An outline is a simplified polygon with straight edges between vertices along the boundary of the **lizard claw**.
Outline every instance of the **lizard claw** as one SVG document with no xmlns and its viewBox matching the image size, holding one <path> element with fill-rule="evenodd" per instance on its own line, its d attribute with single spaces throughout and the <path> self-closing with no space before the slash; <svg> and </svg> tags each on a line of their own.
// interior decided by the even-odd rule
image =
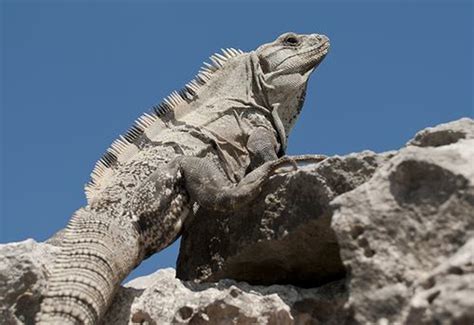
<svg viewBox="0 0 474 325">
<path fill-rule="evenodd" d="M 289 172 L 293 171 L 297 171 L 298 169 L 297 161 L 291 157 L 289 156 L 284 156 L 276 161 L 272 164 L 271 171 L 276 174 L 286 173 Z M 291 167 L 292 169 L 290 170 L 286 169 L 286 167 Z M 282 168 L 282 170 L 278 169 Z"/>
<path fill-rule="evenodd" d="M 303 166 L 306 164 L 315 164 L 325 160 L 328 156 L 320 155 L 301 155 L 297 156 L 285 156 L 273 162 L 270 167 L 270 172 L 276 174 L 281 174 L 299 170 L 300 169 L 300 165 Z"/>
</svg>

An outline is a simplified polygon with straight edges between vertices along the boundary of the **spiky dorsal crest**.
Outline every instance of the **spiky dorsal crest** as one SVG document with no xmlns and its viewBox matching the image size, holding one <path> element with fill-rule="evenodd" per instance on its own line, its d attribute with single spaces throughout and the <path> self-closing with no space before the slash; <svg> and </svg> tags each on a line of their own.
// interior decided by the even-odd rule
<svg viewBox="0 0 474 325">
<path fill-rule="evenodd" d="M 124 162 L 135 153 L 139 150 L 136 144 L 140 141 L 146 130 L 159 121 L 170 112 L 174 111 L 184 104 L 192 102 L 198 95 L 202 87 L 211 80 L 214 73 L 222 68 L 230 58 L 236 57 L 245 53 L 239 49 L 229 48 L 227 49 L 221 49 L 222 53 L 215 53 L 210 58 L 211 63 L 204 62 L 204 66 L 200 70 L 194 79 L 187 83 L 184 88 L 178 91 L 174 91 L 159 104 L 152 107 L 151 112 L 145 113 L 139 117 L 128 131 L 113 142 L 102 157 L 97 162 L 91 174 L 91 178 L 85 187 L 85 193 L 89 204 L 96 194 L 102 190 L 107 179 L 113 172 L 113 168 L 119 161 Z"/>
</svg>

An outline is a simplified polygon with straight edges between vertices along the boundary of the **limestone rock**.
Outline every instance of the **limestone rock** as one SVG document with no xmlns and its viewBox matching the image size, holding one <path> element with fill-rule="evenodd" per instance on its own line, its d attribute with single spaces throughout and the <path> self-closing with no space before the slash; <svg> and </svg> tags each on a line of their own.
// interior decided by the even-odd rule
<svg viewBox="0 0 474 325">
<path fill-rule="evenodd" d="M 47 265 L 51 263 L 55 253 L 59 248 L 46 244 L 38 243 L 31 239 L 22 242 L 0 245 L 0 324 L 32 324 L 35 315 L 39 308 L 39 303 L 42 293 L 46 286 L 46 281 L 48 274 Z"/>
<path fill-rule="evenodd" d="M 424 277 L 417 281 L 414 291 L 415 293 L 410 302 L 409 310 L 404 323 L 409 324 L 469 324 L 473 322 L 474 318 L 474 238 L 472 238 L 452 256 L 438 266 Z"/>
<path fill-rule="evenodd" d="M 377 171 L 371 179 L 356 189 L 333 200 L 331 204 L 335 210 L 332 221 L 332 228 L 337 235 L 341 257 L 348 272 L 348 285 L 351 293 L 346 308 L 350 309 L 356 323 L 375 323 L 384 319 L 392 323 L 400 323 L 404 318 L 413 295 L 418 289 L 418 281 L 427 276 L 459 251 L 474 236 L 474 139 L 464 139 L 448 145 L 433 147 L 423 147 L 409 146 L 401 150 L 387 163 Z M 474 319 L 466 308 L 474 309 L 473 299 L 462 299 L 473 287 L 466 285 L 471 275 L 453 274 L 446 276 L 448 282 L 441 284 L 448 292 L 439 296 L 443 301 L 449 302 L 451 310 L 462 310 L 462 316 L 448 317 L 450 323 L 457 319 Z M 435 314 L 429 323 L 435 323 L 435 318 L 443 319 L 443 307 L 436 303 L 436 294 L 426 294 L 426 305 L 420 302 L 423 293 L 417 293 L 413 299 L 410 315 L 406 316 L 409 320 L 417 318 L 415 310 L 421 305 L 427 309 L 423 312 L 428 318 Z"/>
<path fill-rule="evenodd" d="M 177 265 L 177 277 L 186 280 L 214 281 L 225 278 L 230 278 L 255 284 L 292 284 L 304 287 L 312 287 L 344 277 L 345 272 L 339 256 L 339 249 L 335 235 L 330 226 L 332 211 L 328 203 L 339 195 L 355 188 L 370 178 L 377 168 L 390 157 L 391 153 L 379 155 L 369 151 L 341 157 L 336 156 L 319 163 L 302 166 L 297 171 L 273 176 L 263 187 L 261 199 L 240 210 L 221 213 L 199 210 L 194 219 L 187 224 L 182 239 Z"/>
<path fill-rule="evenodd" d="M 412 145 L 424 147 L 436 147 L 458 142 L 459 140 L 466 139 L 474 139 L 474 120 L 467 118 L 463 118 L 456 121 L 450 122 L 427 128 L 417 133 L 414 138 L 407 143 L 408 145 Z"/>
<path fill-rule="evenodd" d="M 216 283 L 198 283 L 176 279 L 174 269 L 163 269 L 151 275 L 133 280 L 120 290 L 104 321 L 105 324 L 128 324 L 137 323 L 160 324 L 285 324 L 305 323 L 310 320 L 317 320 L 324 321 L 334 317 L 333 313 L 344 304 L 345 298 L 344 282 L 335 282 L 322 287 L 311 289 L 303 289 L 291 286 L 252 286 L 245 283 L 238 283 L 232 280 L 222 280 Z"/>
</svg>

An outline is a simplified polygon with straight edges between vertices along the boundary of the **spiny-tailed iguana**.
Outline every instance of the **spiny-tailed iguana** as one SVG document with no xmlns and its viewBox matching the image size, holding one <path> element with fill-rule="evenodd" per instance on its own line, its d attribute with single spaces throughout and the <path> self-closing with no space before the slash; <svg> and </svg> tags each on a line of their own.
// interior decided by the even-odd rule
<svg viewBox="0 0 474 325">
<path fill-rule="evenodd" d="M 207 64 L 183 90 L 174 92 L 151 112 L 143 114 L 126 134 L 115 141 L 96 165 L 85 190 L 88 204 L 74 213 L 61 238 L 62 249 L 51 268 L 49 283 L 36 320 L 43 324 L 93 324 L 100 320 L 110 303 L 114 292 L 125 277 L 144 259 L 170 245 L 180 234 L 183 223 L 195 204 L 211 209 L 226 210 L 233 209 L 257 197 L 263 181 L 282 163 L 288 163 L 289 158 L 276 159 L 284 154 L 288 135 L 301 111 L 309 75 L 328 53 L 329 41 L 325 35 L 285 33 L 275 40 L 247 53 L 230 48 L 210 57 L 212 64 Z"/>
</svg>

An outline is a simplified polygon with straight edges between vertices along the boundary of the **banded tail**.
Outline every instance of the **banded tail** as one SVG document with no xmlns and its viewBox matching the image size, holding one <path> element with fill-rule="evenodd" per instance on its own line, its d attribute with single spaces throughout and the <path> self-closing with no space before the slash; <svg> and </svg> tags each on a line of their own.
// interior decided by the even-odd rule
<svg viewBox="0 0 474 325">
<path fill-rule="evenodd" d="M 140 260 L 139 252 L 138 235 L 134 229 L 123 229 L 127 227 L 134 227 L 131 223 L 127 225 L 120 225 L 113 218 L 95 214 L 87 208 L 82 208 L 76 212 L 66 228 L 61 241 L 62 250 L 54 262 L 49 280 L 49 284 L 37 317 L 37 324 L 96 324 L 106 311 L 112 299 L 114 291 Z"/>
</svg>

